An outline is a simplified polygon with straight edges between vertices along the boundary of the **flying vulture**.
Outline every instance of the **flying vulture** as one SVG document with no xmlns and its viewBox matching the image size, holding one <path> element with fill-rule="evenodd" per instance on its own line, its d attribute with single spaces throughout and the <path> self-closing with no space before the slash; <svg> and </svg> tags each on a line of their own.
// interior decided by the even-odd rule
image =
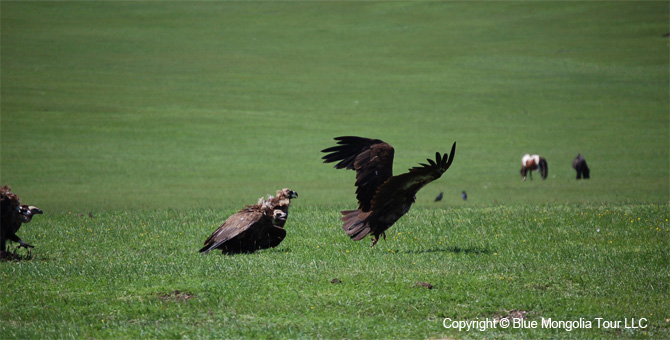
<svg viewBox="0 0 670 340">
<path fill-rule="evenodd" d="M 284 226 L 288 217 L 288 211 L 291 199 L 298 197 L 298 193 L 286 188 L 277 192 L 275 197 L 270 196 L 266 199 L 260 198 L 257 204 L 248 206 L 231 216 L 207 238 L 199 252 L 205 254 L 215 249 L 219 249 L 225 254 L 250 253 L 260 249 L 272 248 L 280 244 L 286 235 Z"/>
<path fill-rule="evenodd" d="M 27 243 L 20 239 L 16 234 L 22 223 L 29 223 L 34 215 L 43 213 L 43 211 L 34 206 L 22 205 L 19 198 L 16 194 L 12 193 L 10 187 L 3 185 L 0 189 L 0 211 L 1 215 L 0 226 L 0 258 L 7 256 L 6 249 L 6 242 L 9 240 L 19 243 L 19 247 L 31 248 L 35 247 Z"/>
<path fill-rule="evenodd" d="M 339 162 L 335 165 L 336 169 L 347 169 L 356 171 L 356 193 L 359 205 L 358 210 L 346 210 L 342 212 L 343 229 L 354 241 L 362 240 L 368 234 L 372 235 L 372 248 L 378 241 L 381 234 L 385 239 L 385 231 L 407 212 L 415 201 L 415 195 L 425 185 L 439 178 L 450 166 L 454 158 L 456 143 L 453 144 L 450 154 L 441 155 L 437 152 L 435 161 L 427 159 L 428 163 L 409 169 L 409 172 L 396 176 L 392 174 L 394 150 L 390 145 L 378 139 L 348 136 L 334 138 L 339 145 L 322 150 L 326 155 L 322 157 L 325 163 Z"/>
<path fill-rule="evenodd" d="M 584 179 L 590 179 L 590 170 L 584 158 L 581 154 L 577 154 L 579 155 L 573 160 L 572 167 L 576 170 L 577 174 L 576 179 L 580 180 L 583 176 Z"/>
</svg>

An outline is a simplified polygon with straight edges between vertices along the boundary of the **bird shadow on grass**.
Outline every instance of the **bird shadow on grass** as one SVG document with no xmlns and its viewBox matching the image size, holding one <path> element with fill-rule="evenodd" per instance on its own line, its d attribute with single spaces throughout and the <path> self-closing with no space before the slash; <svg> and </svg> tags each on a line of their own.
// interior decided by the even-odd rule
<svg viewBox="0 0 670 340">
<path fill-rule="evenodd" d="M 449 246 L 447 247 L 435 248 L 415 250 L 410 250 L 396 251 L 399 253 L 416 254 L 439 253 L 469 254 L 479 255 L 482 254 L 492 254 L 491 250 L 479 247 L 470 247 L 464 248 L 456 246 Z"/>
<path fill-rule="evenodd" d="M 250 256 L 262 254 L 272 254 L 276 253 L 279 254 L 283 253 L 287 253 L 291 251 L 290 248 L 271 248 L 269 249 L 261 249 L 252 251 L 248 251 L 229 253 L 222 253 L 222 255 L 227 256 Z"/>
<path fill-rule="evenodd" d="M 272 248 L 268 249 L 265 249 L 257 251 L 257 252 L 264 253 L 279 253 L 277 254 L 287 253 L 291 252 L 291 248 Z"/>
</svg>

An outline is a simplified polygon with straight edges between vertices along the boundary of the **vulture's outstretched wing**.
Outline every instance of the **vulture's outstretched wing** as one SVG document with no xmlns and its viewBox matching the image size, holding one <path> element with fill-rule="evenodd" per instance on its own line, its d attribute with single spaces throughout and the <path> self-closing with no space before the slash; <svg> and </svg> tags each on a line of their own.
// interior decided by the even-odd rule
<svg viewBox="0 0 670 340">
<path fill-rule="evenodd" d="M 409 169 L 409 172 L 396 176 L 389 179 L 379 187 L 372 203 L 372 211 L 382 213 L 386 205 L 393 200 L 397 198 L 402 198 L 415 195 L 423 186 L 441 177 L 444 172 L 449 168 L 454 159 L 456 143 L 454 143 L 451 150 L 450 154 L 442 156 L 438 151 L 436 154 L 436 160 L 427 159 L 429 164 L 420 163 L 420 166 Z"/>
<path fill-rule="evenodd" d="M 372 200 L 380 185 L 392 176 L 394 149 L 388 144 L 378 139 L 374 139 L 350 136 L 343 136 L 334 138 L 337 142 L 338 146 L 331 147 L 321 151 L 328 154 L 322 157 L 325 163 L 338 162 L 334 168 L 340 169 L 344 168 L 356 171 L 356 184 L 357 188 L 356 192 L 359 203 L 359 209 L 363 211 L 370 211 L 372 204 Z"/>
<path fill-rule="evenodd" d="M 244 209 L 229 217 L 204 243 L 204 247 L 198 251 L 205 254 L 215 249 L 230 240 L 243 233 L 251 228 L 255 228 L 259 224 L 263 223 L 264 214 L 260 211 L 255 211 L 248 209 Z"/>
</svg>

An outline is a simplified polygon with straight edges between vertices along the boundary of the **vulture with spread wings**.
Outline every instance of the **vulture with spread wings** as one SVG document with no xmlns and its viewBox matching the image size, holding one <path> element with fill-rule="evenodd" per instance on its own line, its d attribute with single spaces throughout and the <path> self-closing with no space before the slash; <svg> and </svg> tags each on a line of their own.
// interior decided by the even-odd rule
<svg viewBox="0 0 670 340">
<path fill-rule="evenodd" d="M 204 254 L 216 249 L 221 250 L 223 254 L 248 253 L 258 250 L 275 247 L 282 242 L 286 235 L 284 226 L 288 217 L 288 210 L 291 199 L 298 197 L 298 193 L 286 188 L 278 191 L 275 197 L 270 196 L 266 199 L 260 198 L 257 204 L 248 206 L 231 216 L 215 231 L 206 240 L 203 247 L 198 251 Z"/>
<path fill-rule="evenodd" d="M 356 171 L 356 193 L 359 204 L 358 210 L 346 210 L 342 212 L 343 229 L 355 241 L 361 240 L 368 234 L 372 235 L 372 248 L 377 242 L 381 234 L 385 239 L 385 231 L 389 228 L 401 217 L 408 212 L 415 199 L 416 193 L 427 184 L 439 178 L 450 166 L 454 158 L 456 143 L 453 144 L 450 154 L 444 154 L 436 153 L 436 160 L 427 159 L 429 164 L 422 163 L 418 166 L 412 168 L 406 173 L 396 176 L 392 173 L 394 150 L 390 145 L 378 139 L 348 136 L 334 138 L 339 145 L 322 150 L 326 155 L 322 157 L 325 163 L 339 162 L 335 165 L 336 169 L 347 169 Z"/>
</svg>

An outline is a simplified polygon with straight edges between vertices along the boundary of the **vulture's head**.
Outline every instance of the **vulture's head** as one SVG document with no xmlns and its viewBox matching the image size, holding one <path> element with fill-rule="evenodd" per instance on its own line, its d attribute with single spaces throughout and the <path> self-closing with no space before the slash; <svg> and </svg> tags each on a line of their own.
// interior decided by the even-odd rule
<svg viewBox="0 0 670 340">
<path fill-rule="evenodd" d="M 277 197 L 282 197 L 290 199 L 296 198 L 298 197 L 298 193 L 288 188 L 283 188 L 285 189 L 279 190 L 277 192 Z"/>
<path fill-rule="evenodd" d="M 272 219 L 273 225 L 277 225 L 283 227 L 286 222 L 288 215 L 288 211 L 280 208 L 281 209 L 274 209 L 273 211 L 273 215 Z"/>
<path fill-rule="evenodd" d="M 298 197 L 298 193 L 290 189 L 286 188 L 278 191 L 275 197 L 268 197 L 263 203 L 263 207 L 267 214 L 271 215 L 270 217 L 272 220 L 273 225 L 283 227 L 288 217 L 288 211 L 290 203 L 290 199 Z"/>
<path fill-rule="evenodd" d="M 7 185 L 0 187 L 0 199 L 2 215 L 2 222 L 17 228 L 23 223 L 30 222 L 34 215 L 43 213 L 41 209 L 33 206 L 25 205 L 20 204 L 20 198 L 15 194 L 11 192 L 11 188 Z"/>
<path fill-rule="evenodd" d="M 42 210 L 34 206 L 22 205 L 20 205 L 17 209 L 17 218 L 23 223 L 29 223 L 34 215 L 43 214 Z"/>
</svg>

